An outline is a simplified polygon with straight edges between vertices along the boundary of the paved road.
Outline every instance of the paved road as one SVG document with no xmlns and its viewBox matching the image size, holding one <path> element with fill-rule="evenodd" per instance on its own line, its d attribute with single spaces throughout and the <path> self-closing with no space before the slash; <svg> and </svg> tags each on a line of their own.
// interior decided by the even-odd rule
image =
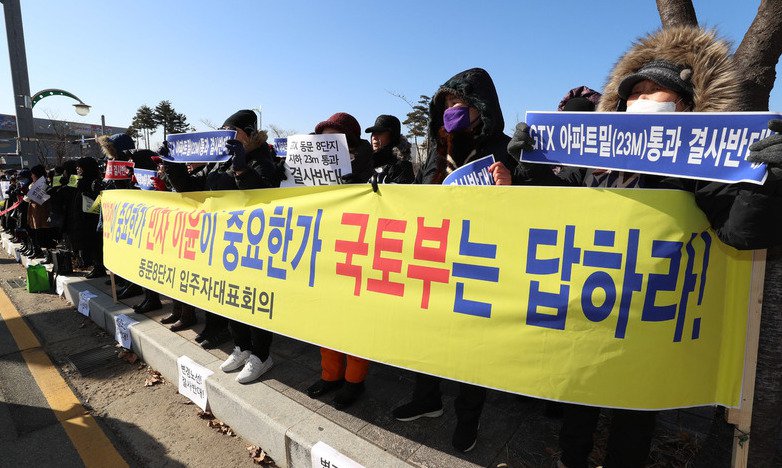
<svg viewBox="0 0 782 468">
<path fill-rule="evenodd" d="M 255 467 L 245 448 L 250 444 L 240 438 L 224 435 L 209 427 L 207 421 L 198 417 L 198 408 L 176 392 L 176 386 L 166 382 L 150 387 L 143 386 L 150 370 L 145 366 L 116 359 L 84 377 L 67 361 L 75 353 L 114 344 L 113 339 L 54 294 L 31 294 L 17 285 L 25 269 L 6 258 L 0 258 L 0 467 L 91 467 L 154 466 L 177 467 L 192 466 Z"/>
<path fill-rule="evenodd" d="M 63 466 L 79 466 L 83 463 L 92 466 L 128 466 L 95 420 L 83 406 L 67 384 L 13 304 L 4 292 L 0 292 L 0 383 L 0 451 L 3 455 L 3 466 L 39 466 L 51 463 Z"/>
</svg>

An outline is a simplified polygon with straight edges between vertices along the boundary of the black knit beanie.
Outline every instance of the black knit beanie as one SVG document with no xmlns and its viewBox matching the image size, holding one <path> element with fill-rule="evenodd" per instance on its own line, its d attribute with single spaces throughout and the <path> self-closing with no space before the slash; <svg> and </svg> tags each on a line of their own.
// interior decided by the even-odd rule
<svg viewBox="0 0 782 468">
<path fill-rule="evenodd" d="M 257 131 L 257 118 L 254 111 L 244 109 L 246 110 L 240 110 L 229 117 L 226 120 L 223 124 L 223 127 L 233 127 L 241 129 L 249 136 L 250 135 Z"/>
</svg>

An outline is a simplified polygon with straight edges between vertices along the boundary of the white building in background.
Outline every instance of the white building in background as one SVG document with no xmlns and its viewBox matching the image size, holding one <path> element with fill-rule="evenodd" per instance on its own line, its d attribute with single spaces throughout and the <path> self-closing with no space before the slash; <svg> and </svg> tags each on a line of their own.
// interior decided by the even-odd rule
<svg viewBox="0 0 782 468">
<path fill-rule="evenodd" d="M 95 136 L 101 135 L 105 130 L 105 134 L 125 133 L 128 128 L 107 126 L 103 130 L 100 124 L 90 124 L 38 118 L 34 119 L 35 138 L 34 145 L 34 154 L 27 156 L 22 165 L 22 158 L 16 154 L 17 148 L 17 137 L 16 116 L 0 113 L 0 167 L 13 167 L 17 168 L 21 165 L 28 167 L 44 163 L 48 166 L 52 167 L 68 159 L 73 159 L 85 156 L 101 157 L 100 150 L 94 140 Z"/>
</svg>

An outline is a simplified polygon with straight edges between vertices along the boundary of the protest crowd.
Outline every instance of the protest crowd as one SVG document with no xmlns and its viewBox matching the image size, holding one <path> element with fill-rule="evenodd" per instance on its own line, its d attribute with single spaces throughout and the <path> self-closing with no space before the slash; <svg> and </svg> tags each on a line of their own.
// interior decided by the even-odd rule
<svg viewBox="0 0 782 468">
<path fill-rule="evenodd" d="M 495 159 L 488 169 L 495 185 L 560 186 L 637 189 L 672 189 L 690 192 L 721 241 L 740 250 L 760 249 L 782 244 L 782 120 L 769 121 L 770 136 L 752 144 L 748 160 L 768 165 L 768 176 L 763 184 L 713 182 L 686 178 L 523 162 L 519 156 L 536 145 L 529 125 L 519 122 L 512 137 L 504 133 L 505 124 L 495 86 L 488 72 L 478 67 L 457 73 L 440 86 L 430 99 L 426 162 L 414 171 L 410 143 L 403 134 L 399 118 L 381 113 L 372 125 L 364 128 L 349 112 L 335 112 L 311 129 L 314 135 L 343 134 L 349 150 L 351 172 L 340 177 L 339 184 L 440 184 L 457 169 L 491 154 Z M 68 160 L 53 169 L 38 165 L 28 169 L 6 170 L 0 178 L 5 203 L 0 220 L 3 230 L 24 246 L 19 254 L 53 263 L 55 272 L 85 270 L 88 278 L 104 277 L 102 218 L 95 204 L 102 192 L 120 189 L 190 192 L 277 189 L 290 174 L 251 110 L 239 110 L 226 118 L 221 128 L 236 133 L 224 146 L 231 158 L 221 163 L 186 163 L 171 161 L 171 146 L 165 142 L 157 152 L 135 148 L 133 139 L 123 133 L 99 138 L 104 158 Z M 568 112 L 730 112 L 740 96 L 727 45 L 712 32 L 692 27 L 678 27 L 655 32 L 636 42 L 617 62 L 601 93 L 578 82 L 564 97 L 556 110 Z M 224 372 L 235 372 L 238 383 L 254 382 L 274 365 L 270 352 L 275 334 L 205 310 L 205 323 L 197 323 L 195 307 L 173 299 L 172 313 L 161 321 L 175 331 L 198 326 L 197 340 L 204 349 L 213 349 L 231 340 L 235 349 L 220 367 Z M 656 411 L 611 410 L 610 434 L 604 467 L 640 467 L 646 464 L 655 427 Z M 321 377 L 307 388 L 307 394 L 314 398 L 333 393 L 333 407 L 344 410 L 363 396 L 369 360 L 321 347 Z M 601 407 L 548 402 L 550 413 L 563 417 L 560 467 L 587 468 Z M 470 452 L 480 440 L 479 426 L 487 388 L 461 382 L 453 408 L 458 419 L 451 438 L 455 451 Z M 445 411 L 438 377 L 420 373 L 406 403 L 392 410 L 393 417 L 400 421 L 439 417 Z M 132 278 L 117 278 L 117 298 L 130 298 L 143 293 L 143 299 L 133 307 L 137 313 L 146 313 L 164 307 L 159 293 L 135 284 Z M 523 216 L 523 207 L 508 207 L 508 216 Z M 140 171 L 154 171 L 142 188 Z"/>
</svg>

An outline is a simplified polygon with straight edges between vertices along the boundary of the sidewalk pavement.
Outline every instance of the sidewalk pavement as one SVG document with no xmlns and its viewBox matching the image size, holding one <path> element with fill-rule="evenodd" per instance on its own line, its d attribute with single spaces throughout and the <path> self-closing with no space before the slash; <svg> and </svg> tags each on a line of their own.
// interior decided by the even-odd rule
<svg viewBox="0 0 782 468">
<path fill-rule="evenodd" d="M 476 449 L 466 454 L 456 453 L 451 446 L 451 436 L 456 423 L 452 404 L 459 387 L 451 381 L 443 384 L 444 415 L 435 419 L 423 418 L 410 422 L 399 422 L 390 415 L 392 409 L 410 399 L 415 378 L 411 372 L 376 363 L 371 364 L 366 381 L 367 391 L 359 401 L 345 411 L 335 410 L 331 403 L 333 395 L 311 400 L 304 390 L 320 377 L 320 355 L 318 347 L 276 334 L 272 346 L 273 368 L 253 384 L 243 385 L 234 381 L 235 373 L 224 374 L 219 367 L 233 347 L 231 341 L 219 349 L 206 351 L 193 341 L 203 322 L 203 315 L 199 310 L 199 325 L 175 334 L 158 321 L 170 313 L 171 302 L 163 297 L 164 309 L 143 315 L 133 313 L 131 306 L 141 301 L 142 295 L 114 304 L 106 277 L 88 280 L 76 274 L 56 279 L 56 292 L 71 304 L 78 305 L 79 292 L 87 290 L 98 296 L 90 300 L 90 318 L 110 334 L 114 334 L 114 316 L 124 313 L 140 323 L 130 327 L 133 351 L 171 382 L 178 382 L 176 358 L 185 355 L 214 372 L 207 381 L 207 392 L 212 413 L 246 440 L 261 447 L 282 467 L 309 467 L 312 448 L 319 440 L 366 467 L 394 467 L 411 466 L 456 468 L 480 466 L 501 467 L 555 467 L 558 456 L 557 438 L 561 422 L 545 416 L 545 402 L 516 395 L 489 390 L 483 414 Z M 713 407 L 663 412 L 658 420 L 673 433 L 685 430 L 699 437 L 709 433 L 714 423 Z M 10 236 L 2 234 L 2 248 L 13 258 L 15 245 L 10 243 Z M 21 257 L 21 264 L 37 263 Z"/>
</svg>

